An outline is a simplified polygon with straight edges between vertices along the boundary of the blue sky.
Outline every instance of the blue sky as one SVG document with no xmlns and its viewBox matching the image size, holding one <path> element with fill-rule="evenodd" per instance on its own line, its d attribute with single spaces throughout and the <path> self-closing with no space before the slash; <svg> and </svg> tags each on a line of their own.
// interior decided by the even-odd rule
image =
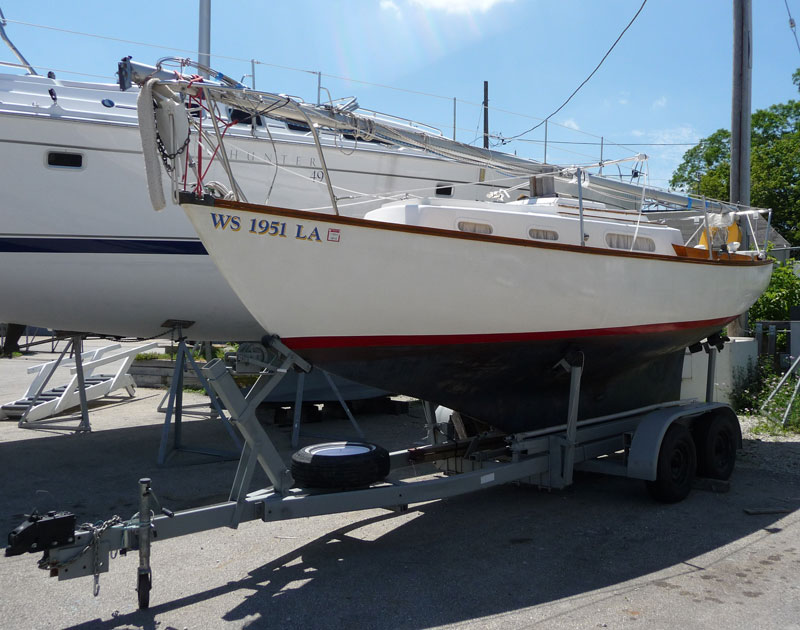
<svg viewBox="0 0 800 630">
<path fill-rule="evenodd" d="M 356 95 L 364 107 L 430 123 L 453 135 L 453 97 L 457 98 L 456 123 L 458 140 L 472 142 L 482 130 L 480 111 L 484 79 L 490 82 L 490 132 L 510 137 L 532 126 L 555 110 L 589 74 L 641 5 L 641 0 L 385 0 L 321 1 L 212 0 L 212 67 L 238 79 L 250 72 L 249 59 L 256 59 L 256 88 L 317 100 L 315 71 L 323 72 L 323 84 L 334 98 Z M 732 59 L 732 0 L 651 0 L 594 77 L 552 120 L 548 130 L 548 161 L 563 164 L 588 163 L 599 159 L 601 135 L 606 159 L 647 152 L 652 183 L 664 186 L 687 146 L 638 146 L 649 143 L 691 143 L 730 123 Z M 129 4 L 90 0 L 58 1 L 0 0 L 10 38 L 39 70 L 55 69 L 59 78 L 113 81 L 117 60 L 126 54 L 149 64 L 166 55 L 197 56 L 197 0 L 142 0 Z M 800 66 L 800 56 L 783 0 L 753 0 L 753 110 L 797 97 L 790 75 Z M 505 145 L 505 150 L 542 160 L 543 126 L 521 141 Z M 800 0 L 786 0 L 793 16 L 800 21 Z M 16 61 L 4 46 L 0 48 L 0 61 Z M 127 42 L 65 32 L 76 31 Z"/>
</svg>

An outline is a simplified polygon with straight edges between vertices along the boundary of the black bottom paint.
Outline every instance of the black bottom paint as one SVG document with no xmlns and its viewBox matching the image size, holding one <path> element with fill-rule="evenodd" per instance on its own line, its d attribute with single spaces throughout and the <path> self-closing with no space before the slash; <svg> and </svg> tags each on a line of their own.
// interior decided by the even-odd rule
<svg viewBox="0 0 800 630">
<path fill-rule="evenodd" d="M 448 407 L 488 423 L 508 433 L 540 429 L 565 423 L 567 419 L 570 374 L 556 364 L 572 353 L 584 356 L 578 419 L 597 417 L 680 398 L 682 369 L 685 347 L 719 330 L 717 327 L 633 335 L 595 336 L 534 342 L 427 346 L 303 349 L 298 352 L 317 366 L 351 380 L 400 394 L 412 396 Z"/>
</svg>

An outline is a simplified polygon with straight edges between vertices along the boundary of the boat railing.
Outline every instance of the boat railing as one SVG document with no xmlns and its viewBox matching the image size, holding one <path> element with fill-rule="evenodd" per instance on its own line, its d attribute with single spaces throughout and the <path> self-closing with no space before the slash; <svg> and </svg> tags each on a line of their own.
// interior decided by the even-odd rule
<svg viewBox="0 0 800 630">
<path fill-rule="evenodd" d="M 561 167 L 546 165 L 513 155 L 475 147 L 445 138 L 439 129 L 405 118 L 360 108 L 354 98 L 327 102 L 323 105 L 312 105 L 289 95 L 252 90 L 223 74 L 186 59 L 161 59 L 155 67 L 137 63 L 126 57 L 118 65 L 120 87 L 124 89 L 133 82 L 159 93 L 160 106 L 176 107 L 178 102 L 208 113 L 213 133 L 202 127 L 202 120 L 190 122 L 202 137 L 207 150 L 211 146 L 211 160 L 198 153 L 196 164 L 208 163 L 219 157 L 230 182 L 230 193 L 236 201 L 247 201 L 236 181 L 222 147 L 226 133 L 234 121 L 219 121 L 217 112 L 239 110 L 252 117 L 263 116 L 307 129 L 316 146 L 324 183 L 327 187 L 334 215 L 338 213 L 337 203 L 319 136 L 323 131 L 343 134 L 348 137 L 420 149 L 432 155 L 483 168 L 495 168 L 506 177 L 527 177 L 532 191 L 537 178 L 551 179 L 558 178 L 570 186 L 575 184 L 579 211 L 579 244 L 585 245 L 583 202 L 589 189 L 596 189 L 604 195 L 623 198 L 630 209 L 641 209 L 653 202 L 672 209 L 701 210 L 704 221 L 698 232 L 705 232 L 709 259 L 714 259 L 712 234 L 722 225 L 710 222 L 709 217 L 734 214 L 743 232 L 752 234 L 753 251 L 741 243 L 725 242 L 722 251 L 746 253 L 763 259 L 769 232 L 768 224 L 763 247 L 759 245 L 752 217 L 766 212 L 771 222 L 771 211 L 741 206 L 723 201 L 697 197 L 687 193 L 668 191 L 611 180 L 591 174 L 588 170 L 596 165 Z M 175 195 L 179 187 L 203 193 L 203 180 L 208 170 L 197 169 L 196 182 L 187 187 L 186 173 L 196 166 L 183 154 L 184 164 L 176 170 L 176 164 L 168 165 Z M 209 71 L 210 79 L 183 76 L 183 69 L 190 65 Z M 172 161 L 183 151 L 163 151 L 160 156 L 154 153 L 154 164 L 161 160 Z M 622 162 L 647 160 L 646 154 L 602 162 L 605 166 Z M 161 66 L 168 62 L 179 64 L 180 72 L 168 71 Z M 181 141 L 188 145 L 189 130 L 181 131 Z M 160 134 L 174 135 L 173 130 L 165 129 Z M 631 249 L 636 243 L 637 225 Z M 155 138 L 157 134 L 154 128 L 151 135 Z"/>
<path fill-rule="evenodd" d="M 720 233 L 724 235 L 722 243 L 717 239 L 719 250 L 726 253 L 738 253 L 744 255 L 749 255 L 759 258 L 764 258 L 767 250 L 772 217 L 772 209 L 749 208 L 734 206 L 727 212 L 714 212 L 704 209 L 703 214 L 698 222 L 699 226 L 686 242 L 688 248 L 696 237 L 699 241 L 694 247 L 698 249 L 707 249 L 711 259 L 715 245 L 715 238 Z M 730 240 L 726 232 L 721 232 L 736 224 L 744 238 L 740 241 Z M 767 217 L 763 240 L 763 244 L 759 247 L 758 230 L 758 222 L 765 213 Z"/>
<path fill-rule="evenodd" d="M 437 136 L 444 137 L 441 130 L 430 125 L 409 119 L 367 109 L 361 108 L 357 108 L 356 113 L 365 118 L 372 119 L 383 124 L 398 128 L 411 130 Z"/>
</svg>

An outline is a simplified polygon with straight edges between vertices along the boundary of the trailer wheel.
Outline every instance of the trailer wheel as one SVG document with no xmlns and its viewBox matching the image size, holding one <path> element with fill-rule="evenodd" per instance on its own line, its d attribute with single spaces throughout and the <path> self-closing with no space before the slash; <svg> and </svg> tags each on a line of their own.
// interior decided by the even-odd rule
<svg viewBox="0 0 800 630">
<path fill-rule="evenodd" d="M 386 477 L 390 467 L 389 455 L 386 450 L 373 443 L 348 441 L 317 444 L 305 447 L 293 454 L 291 472 L 296 484 L 300 487 L 335 489 L 343 489 L 365 487 Z"/>
<path fill-rule="evenodd" d="M 673 503 L 683 500 L 690 492 L 697 468 L 697 457 L 695 445 L 689 430 L 682 425 L 674 424 L 669 427 L 663 438 L 658 457 L 656 481 L 647 481 L 647 490 L 655 500 L 665 503 Z"/>
<path fill-rule="evenodd" d="M 695 433 L 697 442 L 698 470 L 700 475 L 711 479 L 728 480 L 732 474 L 735 464 L 739 433 L 734 419 L 727 415 L 717 415 L 702 423 L 697 428 Z"/>
<path fill-rule="evenodd" d="M 151 579 L 151 575 L 147 573 L 142 572 L 138 573 L 137 584 L 137 590 L 139 609 L 144 610 L 149 609 L 150 597 L 150 593 L 152 585 Z"/>
</svg>

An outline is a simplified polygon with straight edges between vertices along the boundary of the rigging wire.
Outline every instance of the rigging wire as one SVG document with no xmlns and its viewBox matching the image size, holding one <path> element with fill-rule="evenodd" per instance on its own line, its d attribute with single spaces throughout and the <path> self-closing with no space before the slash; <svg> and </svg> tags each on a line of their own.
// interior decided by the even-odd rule
<svg viewBox="0 0 800 630">
<path fill-rule="evenodd" d="M 333 183 L 333 188 L 341 192 L 349 193 L 357 197 L 366 197 L 363 200 L 342 204 L 343 207 L 353 206 L 378 201 L 395 201 L 399 199 L 410 197 L 421 197 L 430 193 L 430 186 L 382 193 L 368 193 L 346 188 Z M 260 162 L 274 167 L 277 171 L 324 187 L 324 182 L 309 177 L 305 174 L 297 172 L 293 169 L 279 164 L 270 160 L 266 155 L 260 156 L 234 141 L 242 138 L 238 136 L 228 136 L 225 140 L 227 145 L 235 148 L 254 162 Z M 512 181 L 522 179 L 518 176 L 502 176 L 496 178 L 476 181 L 455 183 L 454 187 L 486 185 L 506 185 Z M 330 205 L 311 208 L 305 210 L 315 211 L 330 209 Z M 527 185 L 527 178 L 525 178 L 521 185 Z M 545 176 L 550 174 L 546 173 L 538 176 Z"/>
<path fill-rule="evenodd" d="M 599 69 L 605 60 L 610 54 L 626 32 L 638 17 L 648 0 L 643 0 L 642 4 L 633 17 L 614 42 L 591 73 L 586 78 L 559 107 L 541 122 L 527 130 L 513 136 L 506 138 L 506 142 L 520 137 L 538 128 L 567 105 L 570 101 L 578 92 L 592 77 Z"/>
<path fill-rule="evenodd" d="M 52 71 L 56 73 L 73 75 L 90 78 L 108 80 L 110 75 L 102 75 L 78 72 L 73 70 L 60 69 L 46 66 L 43 64 L 31 64 L 36 68 L 40 70 Z M 26 67 L 22 64 L 10 62 L 0 61 L 0 66 L 13 68 L 26 69 Z"/>
<path fill-rule="evenodd" d="M 407 198 L 411 196 L 415 197 L 419 195 L 413 195 L 413 189 L 404 192 L 398 190 L 388 194 L 372 193 L 361 193 L 338 186 L 334 186 L 337 190 L 349 192 L 367 198 L 360 201 L 354 201 L 342 206 L 353 206 L 370 203 L 370 199 L 377 200 L 393 201 L 403 197 Z M 609 200 L 613 199 L 617 199 L 624 203 L 638 202 L 641 211 L 645 204 L 646 195 L 644 186 L 641 191 L 641 198 L 638 198 L 638 194 L 634 195 L 625 193 L 621 191 L 604 190 L 604 194 Z M 266 155 L 262 157 L 253 153 L 242 147 L 243 153 L 253 157 L 255 161 L 262 162 L 273 165 L 279 170 L 295 177 L 301 178 L 308 181 L 308 177 L 271 161 Z M 637 171 L 637 176 L 645 175 L 645 187 L 649 178 L 646 168 L 643 168 L 644 172 L 638 171 L 641 160 L 638 160 L 634 167 Z M 604 161 L 603 165 L 618 164 L 630 160 L 630 158 L 624 158 L 620 160 L 608 161 Z M 503 177 L 494 181 L 501 181 L 510 182 L 515 179 L 519 180 L 519 177 L 510 176 L 512 177 Z M 310 210 L 322 210 L 330 208 L 331 206 L 324 205 L 318 208 L 307 208 Z M 544 177 L 551 176 L 553 173 L 541 173 L 532 177 Z M 560 171 L 562 175 L 568 175 L 571 169 L 568 168 Z M 485 181 L 483 182 L 472 182 L 472 185 L 479 184 L 485 185 L 490 182 Z M 525 185 L 525 181 L 523 183 L 511 188 L 511 190 Z M 312 179 L 311 182 L 321 185 L 324 183 Z M 589 165 L 596 168 L 599 164 Z M 459 184 L 460 185 L 470 185 L 469 183 Z M 620 171 L 620 179 L 622 179 L 622 174 Z M 646 166 L 646 164 L 642 164 L 642 168 Z"/>
<path fill-rule="evenodd" d="M 796 24 L 791 14 L 788 3 L 788 0 L 784 0 L 788 15 L 789 19 L 789 25 L 794 37 L 799 53 L 800 53 L 800 42 L 797 35 L 796 28 Z"/>
<path fill-rule="evenodd" d="M 248 60 L 241 58 L 223 55 L 214 55 L 219 58 L 237 61 L 247 61 L 269 67 L 315 75 L 322 75 L 330 78 L 402 92 L 451 101 L 452 97 L 414 90 L 407 89 L 344 77 L 277 64 L 264 62 L 252 59 Z M 14 20 L 8 21 L 26 26 L 45 29 L 92 38 L 113 41 L 154 48 L 168 49 L 196 54 L 197 51 L 169 47 L 88 33 L 55 27 Z M 606 146 L 614 146 L 635 152 L 630 146 L 644 146 L 648 144 L 655 146 L 662 144 L 684 144 L 682 143 L 635 143 L 629 146 L 611 141 L 601 136 L 563 125 L 553 121 L 549 123 L 586 136 L 597 138 L 602 138 Z M 570 100 L 597 70 L 616 45 L 627 30 L 631 26 L 645 6 L 647 0 L 644 0 L 637 12 L 592 73 L 576 90 L 570 97 Z M 500 108 L 492 107 L 494 111 L 541 121 L 534 129 L 550 118 L 544 119 Z M 493 146 L 504 144 L 511 138 L 506 139 L 501 136 L 493 136 L 494 141 Z M 551 140 L 551 144 L 599 144 L 587 142 L 583 143 Z M 456 99 L 460 103 L 483 108 L 483 103 L 474 103 L 469 101 Z M 593 160 L 593 156 L 572 152 L 565 149 L 561 150 Z M 279 168 L 275 169 L 272 180 L 273 186 Z M 483 135 L 478 133 L 470 144 L 478 140 Z M 73 71 L 56 70 L 63 73 L 80 74 Z M 106 78 L 99 75 L 91 75 L 86 74 L 82 75 L 102 78 Z M 529 139 L 521 139 L 525 142 L 537 142 Z M 549 116 L 556 114 L 557 110 Z M 260 112 L 264 115 L 268 112 Z"/>
<path fill-rule="evenodd" d="M 406 198 L 417 198 L 429 194 L 429 187 L 413 188 L 398 191 L 369 193 L 346 188 L 333 184 L 335 190 L 353 195 L 348 203 L 342 203 L 341 207 L 351 207 L 383 201 L 394 201 Z M 228 137 L 226 141 L 228 145 L 237 149 L 257 162 L 261 162 L 275 167 L 275 173 L 279 171 L 288 175 L 321 186 L 325 183 L 315 179 L 310 179 L 307 175 L 297 172 L 293 169 L 277 164 L 277 159 L 274 163 L 266 156 L 257 155 L 235 142 L 233 138 Z M 520 176 L 503 176 L 495 178 L 454 184 L 455 187 L 483 185 L 508 185 L 515 180 L 519 180 Z M 607 189 L 604 193 L 609 200 L 613 199 L 623 203 L 629 203 L 634 200 L 630 194 Z M 312 211 L 319 211 L 330 209 L 330 204 L 306 209 Z M 511 189 L 527 185 L 527 177 L 526 180 Z M 587 168 L 596 167 L 597 163 L 587 163 Z M 537 176 L 544 177 L 552 173 L 544 173 Z M 603 164 L 608 165 L 617 161 L 607 161 Z M 620 171 L 620 181 L 624 176 Z M 342 201 L 348 199 L 343 197 Z"/>
<path fill-rule="evenodd" d="M 214 54 L 215 58 L 234 61 L 250 63 L 278 69 L 325 77 L 357 84 L 443 100 L 451 102 L 454 97 L 377 83 L 284 65 L 220 54 Z M 157 49 L 198 55 L 199 51 L 131 40 L 45 25 L 7 18 L 6 22 L 23 26 L 48 30 L 67 34 Z M 546 119 L 498 107 L 489 107 L 490 111 L 540 121 L 534 129 L 544 123 Z M 104 79 L 112 78 L 111 75 L 101 75 L 81 73 L 73 71 L 47 67 L 43 64 L 32 64 L 37 67 L 61 73 Z M 577 130 L 554 121 L 549 121 L 549 125 L 556 125 L 577 133 L 598 139 L 602 136 L 581 130 Z M 456 98 L 458 104 L 482 108 L 484 104 Z M 627 149 L 626 145 L 614 143 L 606 139 L 606 144 L 612 144 Z M 480 138 L 483 134 L 479 134 L 470 144 Z"/>
</svg>

